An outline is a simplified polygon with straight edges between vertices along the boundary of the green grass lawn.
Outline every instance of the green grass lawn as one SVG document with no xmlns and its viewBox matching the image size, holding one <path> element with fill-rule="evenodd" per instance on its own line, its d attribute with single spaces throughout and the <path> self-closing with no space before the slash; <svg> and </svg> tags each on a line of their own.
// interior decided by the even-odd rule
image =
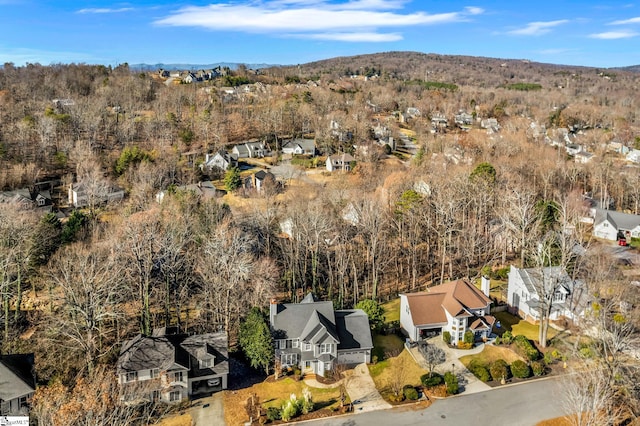
<svg viewBox="0 0 640 426">
<path fill-rule="evenodd" d="M 504 347 L 489 345 L 485 345 L 483 351 L 474 355 L 467 355 L 460 358 L 459 360 L 467 367 L 473 362 L 479 365 L 487 366 L 499 359 L 503 359 L 509 364 L 516 360 L 523 360 L 520 356 L 508 348 Z"/>
<path fill-rule="evenodd" d="M 394 334 L 390 335 L 374 335 L 373 340 L 374 347 L 372 355 L 377 357 L 377 360 L 381 361 L 388 358 L 387 354 L 395 354 L 399 353 L 403 350 L 404 346 L 404 342 L 397 335 Z"/>
<path fill-rule="evenodd" d="M 501 329 L 494 329 L 495 333 L 500 335 L 507 330 L 511 331 L 513 335 L 523 335 L 529 339 L 537 341 L 539 334 L 539 326 L 532 324 L 517 317 L 505 311 L 503 312 L 492 313 L 501 323 Z M 557 335 L 558 331 L 550 327 L 548 328 L 548 339 L 551 339 Z"/>
<path fill-rule="evenodd" d="M 396 298 L 392 300 L 381 305 L 384 310 L 385 314 L 385 323 L 389 324 L 395 321 L 399 321 L 400 317 L 400 298 Z"/>
</svg>

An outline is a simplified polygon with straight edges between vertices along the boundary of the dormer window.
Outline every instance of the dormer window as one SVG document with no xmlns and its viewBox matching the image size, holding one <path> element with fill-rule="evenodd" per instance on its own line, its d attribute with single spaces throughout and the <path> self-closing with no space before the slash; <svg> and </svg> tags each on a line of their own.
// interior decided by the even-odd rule
<svg viewBox="0 0 640 426">
<path fill-rule="evenodd" d="M 200 369 L 209 368 L 213 367 L 214 363 L 214 357 L 209 357 L 199 360 L 199 367 Z"/>
</svg>

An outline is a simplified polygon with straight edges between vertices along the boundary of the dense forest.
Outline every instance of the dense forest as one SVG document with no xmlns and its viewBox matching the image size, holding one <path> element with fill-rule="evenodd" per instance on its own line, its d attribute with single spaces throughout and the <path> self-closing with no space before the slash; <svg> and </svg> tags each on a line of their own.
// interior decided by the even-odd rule
<svg viewBox="0 0 640 426">
<path fill-rule="evenodd" d="M 500 273 L 511 264 L 522 266 L 560 264 L 588 283 L 591 292 L 613 310 L 623 302 L 634 307 L 627 315 L 624 338 L 635 341 L 637 290 L 628 275 L 591 236 L 587 222 L 589 202 L 636 214 L 640 213 L 640 172 L 619 153 L 640 148 L 640 74 L 631 71 L 540 64 L 527 61 L 391 52 L 255 70 L 243 66 L 210 80 L 181 85 L 154 72 L 132 70 L 125 64 L 115 67 L 79 64 L 4 66 L 0 69 L 0 189 L 6 193 L 26 188 L 33 194 L 46 185 L 51 191 L 52 208 L 49 213 L 6 200 L 0 204 L 1 353 L 36 352 L 39 389 L 33 405 L 39 424 L 87 424 L 80 413 L 91 410 L 105 424 L 124 424 L 159 414 L 114 410 L 114 364 L 123 340 L 157 327 L 177 325 L 192 332 L 226 330 L 234 347 L 241 320 L 254 307 L 266 307 L 271 298 L 297 302 L 309 291 L 343 309 L 365 299 L 384 301 L 452 279 Z M 206 155 L 247 140 L 264 140 L 276 154 L 264 159 L 264 167 L 288 166 L 278 189 L 257 193 L 228 187 L 224 196 L 205 198 L 181 187 L 211 179 L 220 190 L 225 190 L 224 173 L 207 173 L 199 167 Z M 277 153 L 283 140 L 296 137 L 314 138 L 321 159 L 295 158 L 287 162 Z M 326 155 L 348 152 L 356 159 L 352 171 L 336 174 L 322 171 Z M 83 183 L 97 199 L 77 211 L 68 204 L 67 189 L 74 183 Z M 639 373 L 622 359 L 610 358 L 610 372 L 632 379 Z M 125 190 L 123 201 L 101 204 L 100 193 L 113 185 Z M 395 149 L 382 142 L 376 128 L 396 142 L 408 138 L 415 150 Z M 567 154 L 565 144 L 579 145 L 594 158 L 584 163 Z M 633 416 L 640 414 L 636 391 L 621 395 Z M 456 126 L 453 117 L 463 111 L 474 117 L 470 126 Z M 492 131 L 479 125 L 482 119 L 494 119 L 500 126 Z M 446 116 L 447 126 L 434 126 L 432 117 Z M 575 245 L 588 249 L 576 260 Z M 156 201 L 158 191 L 168 191 L 161 204 Z"/>
</svg>

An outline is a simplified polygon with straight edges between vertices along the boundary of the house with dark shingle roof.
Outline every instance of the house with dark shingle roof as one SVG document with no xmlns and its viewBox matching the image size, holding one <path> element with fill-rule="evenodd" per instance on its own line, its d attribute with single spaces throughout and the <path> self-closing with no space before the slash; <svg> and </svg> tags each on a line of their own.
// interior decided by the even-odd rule
<svg viewBox="0 0 640 426">
<path fill-rule="evenodd" d="M 400 294 L 400 324 L 401 328 L 411 341 L 418 341 L 423 338 L 439 334 L 445 331 L 449 332 L 451 336 L 451 343 L 456 344 L 464 339 L 464 335 L 467 330 L 471 330 L 477 338 L 484 338 L 489 337 L 496 318 L 489 315 L 490 311 L 491 299 L 466 279 L 462 279 L 429 288 L 427 292 Z"/>
<path fill-rule="evenodd" d="M 35 391 L 36 385 L 34 370 L 34 354 L 13 354 L 0 356 L 0 415 L 24 415 L 28 414 L 30 401 Z"/>
<path fill-rule="evenodd" d="M 317 301 L 310 292 L 300 303 L 270 303 L 270 324 L 274 336 L 276 360 L 284 367 L 298 366 L 302 371 L 323 376 L 337 364 L 352 365 L 369 362 L 373 345 L 368 318 L 365 312 L 359 309 L 343 310 L 334 310 L 332 301 Z"/>
<path fill-rule="evenodd" d="M 177 403 L 196 395 L 204 395 L 227 388 L 227 381 L 229 367 L 226 332 L 209 333 L 197 335 L 180 334 L 170 329 L 160 328 L 154 330 L 151 336 L 138 335 L 123 344 L 117 364 L 117 371 L 121 392 L 121 399 L 128 403 L 133 403 L 156 400 L 168 403 Z"/>
</svg>

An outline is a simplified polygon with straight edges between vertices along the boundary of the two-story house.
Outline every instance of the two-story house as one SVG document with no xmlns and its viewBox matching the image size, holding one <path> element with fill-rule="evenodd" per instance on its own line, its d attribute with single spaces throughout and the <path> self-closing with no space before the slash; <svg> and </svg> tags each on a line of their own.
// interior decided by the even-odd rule
<svg viewBox="0 0 640 426">
<path fill-rule="evenodd" d="M 247 142 L 235 145 L 232 149 L 232 155 L 236 158 L 262 158 L 268 155 L 268 149 L 264 142 L 260 141 L 254 142 Z"/>
<path fill-rule="evenodd" d="M 486 338 L 490 335 L 495 319 L 490 313 L 491 299 L 466 279 L 461 279 L 429 288 L 427 292 L 400 294 L 400 326 L 404 333 L 413 341 L 439 334 L 445 331 L 450 332 L 452 345 L 464 340 L 464 335 L 467 330 L 471 330 L 477 338 Z"/>
<path fill-rule="evenodd" d="M 326 170 L 332 172 L 337 170 L 344 171 L 351 171 L 351 165 L 355 160 L 350 154 L 346 153 L 336 154 L 327 157 L 326 162 Z"/>
<path fill-rule="evenodd" d="M 24 415 L 28 414 L 30 401 L 35 391 L 36 385 L 34 370 L 34 354 L 12 354 L 12 355 L 0 355 L 0 415 Z"/>
<path fill-rule="evenodd" d="M 316 152 L 315 139 L 303 139 L 297 138 L 294 139 L 283 141 L 282 148 L 282 152 L 285 154 L 306 155 L 315 156 Z"/>
<path fill-rule="evenodd" d="M 200 166 L 202 171 L 210 171 L 214 170 L 225 171 L 231 167 L 238 167 L 237 157 L 223 150 L 221 150 L 213 154 L 206 154 L 204 163 Z"/>
<path fill-rule="evenodd" d="M 135 403 L 153 400 L 157 400 L 168 403 L 176 403 L 187 399 L 193 395 L 206 394 L 227 388 L 227 378 L 229 371 L 227 337 L 225 332 L 210 333 L 198 335 L 179 334 L 172 330 L 161 328 L 154 330 L 151 336 L 139 335 L 123 343 L 117 365 L 117 371 L 122 400 L 128 403 Z"/>
<path fill-rule="evenodd" d="M 276 360 L 284 367 L 298 366 L 302 371 L 323 376 L 337 364 L 352 365 L 369 362 L 373 345 L 368 318 L 365 312 L 359 309 L 345 310 L 334 310 L 332 301 L 316 301 L 310 292 L 300 303 L 292 303 L 280 304 L 273 301 L 270 306 L 270 325 L 274 335 Z"/>
<path fill-rule="evenodd" d="M 584 311 L 589 297 L 585 285 L 580 281 L 572 280 L 564 270 L 559 266 L 539 268 L 518 268 L 512 265 L 508 277 L 507 300 L 511 311 L 525 319 L 534 322 L 540 320 L 540 313 L 541 303 L 549 303 L 540 300 L 548 294 L 551 301 L 550 320 L 558 320 L 563 317 L 576 321 Z"/>
</svg>

